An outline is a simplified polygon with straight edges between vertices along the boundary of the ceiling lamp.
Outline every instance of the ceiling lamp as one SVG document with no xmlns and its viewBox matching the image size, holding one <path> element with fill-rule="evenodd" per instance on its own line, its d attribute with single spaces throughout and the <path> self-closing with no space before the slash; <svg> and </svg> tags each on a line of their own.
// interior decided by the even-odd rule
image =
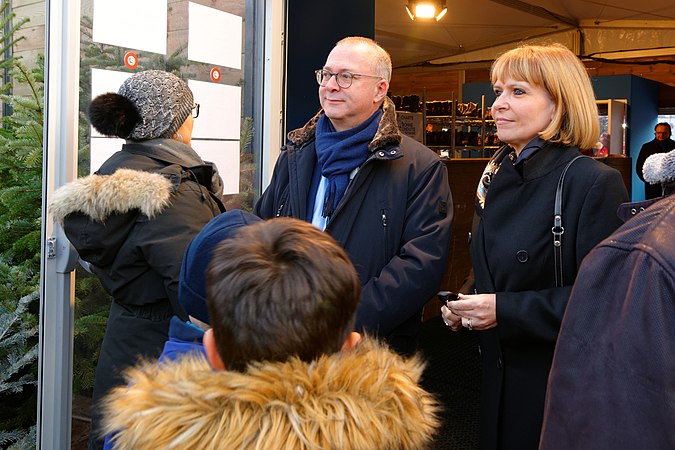
<svg viewBox="0 0 675 450">
<path fill-rule="evenodd" d="M 408 0 L 406 4 L 406 11 L 412 20 L 421 19 L 430 19 L 434 18 L 438 22 L 447 12 L 446 0 Z"/>
</svg>

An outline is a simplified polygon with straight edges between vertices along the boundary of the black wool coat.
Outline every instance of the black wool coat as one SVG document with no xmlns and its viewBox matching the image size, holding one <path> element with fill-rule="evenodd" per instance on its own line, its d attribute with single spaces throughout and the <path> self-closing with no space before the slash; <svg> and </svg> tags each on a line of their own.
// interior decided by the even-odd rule
<svg viewBox="0 0 675 450">
<path fill-rule="evenodd" d="M 619 172 L 591 158 L 582 158 L 574 162 L 565 176 L 562 213 L 564 232 L 562 237 L 563 271 L 563 287 L 555 287 L 553 237 L 552 233 L 555 193 L 558 181 L 565 165 L 579 154 L 579 150 L 548 143 L 530 158 L 522 163 L 522 173 L 507 156 L 494 177 L 487 193 L 484 210 L 477 205 L 470 248 L 477 293 L 496 293 L 497 327 L 479 332 L 483 369 L 480 417 L 480 443 L 482 449 L 536 449 L 540 432 L 547 380 L 557 336 L 567 301 L 581 261 L 591 249 L 621 224 L 616 214 L 618 206 L 629 197 Z"/>
<path fill-rule="evenodd" d="M 69 183 L 58 190 L 51 206 L 52 213 L 62 224 L 67 237 L 77 250 L 81 259 L 91 264 L 91 268 L 113 299 L 97 366 L 92 400 L 96 401 L 111 388 L 123 383 L 122 370 L 136 362 L 139 356 L 151 359 L 158 357 L 168 336 L 169 322 L 173 314 L 188 318 L 178 303 L 178 280 L 185 247 L 204 225 L 224 210 L 219 198 L 222 188 L 222 181 L 212 165 L 204 162 L 189 146 L 169 139 L 155 139 L 141 142 L 128 142 L 107 160 L 95 174 Z M 93 407 L 92 428 L 97 431 L 99 408 Z"/>
</svg>

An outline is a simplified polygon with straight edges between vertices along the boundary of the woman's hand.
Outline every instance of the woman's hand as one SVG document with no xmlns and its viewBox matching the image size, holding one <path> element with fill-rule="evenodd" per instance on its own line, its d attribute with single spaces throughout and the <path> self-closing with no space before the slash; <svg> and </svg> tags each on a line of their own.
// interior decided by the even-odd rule
<svg viewBox="0 0 675 450">
<path fill-rule="evenodd" d="M 447 326 L 451 328 L 453 331 L 457 331 L 463 327 L 472 330 L 484 330 L 492 328 L 497 325 L 496 312 L 496 294 L 479 294 L 471 295 L 459 294 L 459 300 L 449 302 L 441 308 L 442 317 Z"/>
<path fill-rule="evenodd" d="M 454 313 L 446 306 L 441 306 L 441 312 L 444 323 L 453 331 L 459 331 L 462 327 L 462 318 Z"/>
</svg>

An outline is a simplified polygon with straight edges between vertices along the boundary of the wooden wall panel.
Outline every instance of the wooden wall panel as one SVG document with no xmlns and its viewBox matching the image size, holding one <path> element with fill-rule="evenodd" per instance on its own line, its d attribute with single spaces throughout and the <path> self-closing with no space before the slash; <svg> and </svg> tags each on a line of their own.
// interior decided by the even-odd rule
<svg viewBox="0 0 675 450">
<path fill-rule="evenodd" d="M 462 71 L 453 70 L 441 71 L 425 72 L 421 69 L 417 72 L 412 72 L 398 73 L 394 70 L 390 86 L 390 92 L 394 95 L 404 96 L 405 95 L 419 95 L 421 98 L 423 90 L 426 90 L 426 96 L 427 100 L 446 100 L 452 98 L 452 92 L 458 93 L 461 89 L 464 80 Z"/>
<path fill-rule="evenodd" d="M 481 68 L 442 70 L 431 68 L 402 69 L 394 71 L 390 88 L 390 92 L 395 95 L 422 95 L 422 89 L 426 89 L 427 100 L 445 100 L 450 98 L 453 91 L 459 94 L 462 83 L 489 82 L 489 66 Z M 634 59 L 624 63 L 618 63 L 598 61 L 584 61 L 590 76 L 601 76 L 630 74 L 659 82 L 674 89 L 662 89 L 659 102 L 659 107 L 675 107 L 675 56 L 670 57 Z M 652 64 L 642 64 L 645 62 L 652 62 Z"/>
</svg>

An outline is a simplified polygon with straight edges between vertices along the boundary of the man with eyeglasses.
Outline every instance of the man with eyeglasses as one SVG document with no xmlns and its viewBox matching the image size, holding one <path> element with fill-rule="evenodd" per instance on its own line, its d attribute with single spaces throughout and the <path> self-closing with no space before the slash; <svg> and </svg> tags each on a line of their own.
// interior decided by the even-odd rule
<svg viewBox="0 0 675 450">
<path fill-rule="evenodd" d="M 670 123 L 662 122 L 655 125 L 655 139 L 644 144 L 641 148 L 636 163 L 636 172 L 638 176 L 645 184 L 645 199 L 652 199 L 661 197 L 662 193 L 662 189 L 660 184 L 651 184 L 644 179 L 643 170 L 643 166 L 647 158 L 653 154 L 670 152 L 669 151 L 675 149 L 675 141 L 671 139 L 671 128 Z"/>
<path fill-rule="evenodd" d="M 300 218 L 331 234 L 345 249 L 357 270 L 363 287 L 356 320 L 356 329 L 384 338 L 400 353 L 409 354 L 415 350 L 423 306 L 438 291 L 447 261 L 453 210 L 446 167 L 434 152 L 398 131 L 394 104 L 387 96 L 391 72 L 391 59 L 387 52 L 371 39 L 360 37 L 348 37 L 338 42 L 329 55 L 323 68 L 315 71 L 321 109 L 304 127 L 290 132 L 285 146 L 277 162 L 270 185 L 256 204 L 255 213 L 265 219 L 281 216 Z"/>
</svg>

